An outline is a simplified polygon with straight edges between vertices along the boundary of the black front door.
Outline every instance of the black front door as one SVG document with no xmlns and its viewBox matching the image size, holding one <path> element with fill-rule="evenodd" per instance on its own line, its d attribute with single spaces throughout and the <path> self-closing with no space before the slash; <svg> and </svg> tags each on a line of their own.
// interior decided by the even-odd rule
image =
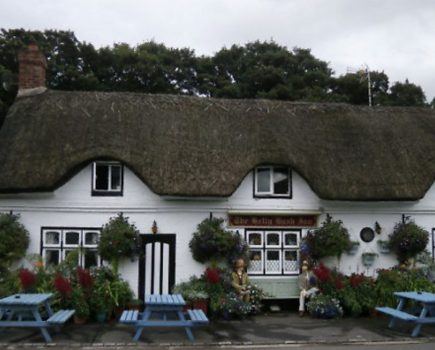
<svg viewBox="0 0 435 350">
<path fill-rule="evenodd" d="M 145 294 L 170 294 L 175 282 L 175 264 L 176 234 L 146 234 L 141 236 L 142 241 L 141 246 L 141 253 L 139 261 L 139 298 L 143 300 Z"/>
</svg>

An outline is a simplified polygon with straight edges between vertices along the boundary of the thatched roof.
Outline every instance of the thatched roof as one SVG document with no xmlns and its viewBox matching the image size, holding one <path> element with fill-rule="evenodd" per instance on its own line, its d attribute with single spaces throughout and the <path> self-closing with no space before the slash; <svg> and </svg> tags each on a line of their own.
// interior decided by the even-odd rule
<svg viewBox="0 0 435 350">
<path fill-rule="evenodd" d="M 0 192 L 50 191 L 61 185 L 92 160 L 106 158 L 121 160 L 157 194 L 192 196 L 230 196 L 246 175 L 257 165 L 267 163 L 288 165 L 304 177 L 318 196 L 324 199 L 355 200 L 415 200 L 421 198 L 433 183 L 435 178 L 435 112 L 429 109 L 417 108 L 395 108 L 354 106 L 339 104 L 314 104 L 253 100 L 236 100 L 214 99 L 180 96 L 125 93 L 76 92 L 49 91 L 35 96 L 18 98 L 10 110 L 0 132 Z"/>
</svg>

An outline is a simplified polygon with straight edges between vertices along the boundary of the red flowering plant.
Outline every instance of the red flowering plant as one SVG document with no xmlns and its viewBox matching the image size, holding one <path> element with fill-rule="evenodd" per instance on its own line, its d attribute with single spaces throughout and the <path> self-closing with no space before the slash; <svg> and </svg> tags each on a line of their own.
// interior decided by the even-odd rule
<svg viewBox="0 0 435 350">
<path fill-rule="evenodd" d="M 59 293 L 61 298 L 60 303 L 62 307 L 67 305 L 71 296 L 72 290 L 72 286 L 70 281 L 65 277 L 59 273 L 55 276 L 55 277 L 53 281 L 54 288 L 55 288 L 58 293 Z"/>
<path fill-rule="evenodd" d="M 24 268 L 19 271 L 19 277 L 22 290 L 26 293 L 27 292 L 31 292 L 35 291 L 37 284 L 37 277 L 35 273 L 25 268 Z"/>
<path fill-rule="evenodd" d="M 220 273 L 219 269 L 215 268 L 208 267 L 205 271 L 205 278 L 208 283 L 212 284 L 216 284 L 220 282 L 221 280 Z"/>
<path fill-rule="evenodd" d="M 76 271 L 77 279 L 78 284 L 85 290 L 89 290 L 93 286 L 94 282 L 93 278 L 88 270 L 81 267 L 77 267 Z"/>
</svg>

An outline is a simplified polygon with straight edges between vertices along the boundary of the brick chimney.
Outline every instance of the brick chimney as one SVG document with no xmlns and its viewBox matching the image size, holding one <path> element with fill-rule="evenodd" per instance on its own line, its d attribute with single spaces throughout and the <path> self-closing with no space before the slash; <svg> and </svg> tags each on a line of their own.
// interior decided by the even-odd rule
<svg viewBox="0 0 435 350">
<path fill-rule="evenodd" d="M 19 70 L 19 85 L 18 96 L 32 95 L 44 92 L 46 89 L 46 70 L 47 64 L 45 56 L 40 52 L 38 46 L 35 44 L 30 44 L 27 48 L 18 54 Z"/>
</svg>

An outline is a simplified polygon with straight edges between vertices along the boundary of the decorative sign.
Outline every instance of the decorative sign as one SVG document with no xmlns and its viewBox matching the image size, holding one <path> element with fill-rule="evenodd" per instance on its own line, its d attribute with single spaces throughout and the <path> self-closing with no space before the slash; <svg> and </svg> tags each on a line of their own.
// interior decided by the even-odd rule
<svg viewBox="0 0 435 350">
<path fill-rule="evenodd" d="M 317 227 L 317 223 L 318 215 L 247 215 L 229 214 L 229 222 L 230 226 L 245 227 L 304 227 L 313 228 Z"/>
</svg>

